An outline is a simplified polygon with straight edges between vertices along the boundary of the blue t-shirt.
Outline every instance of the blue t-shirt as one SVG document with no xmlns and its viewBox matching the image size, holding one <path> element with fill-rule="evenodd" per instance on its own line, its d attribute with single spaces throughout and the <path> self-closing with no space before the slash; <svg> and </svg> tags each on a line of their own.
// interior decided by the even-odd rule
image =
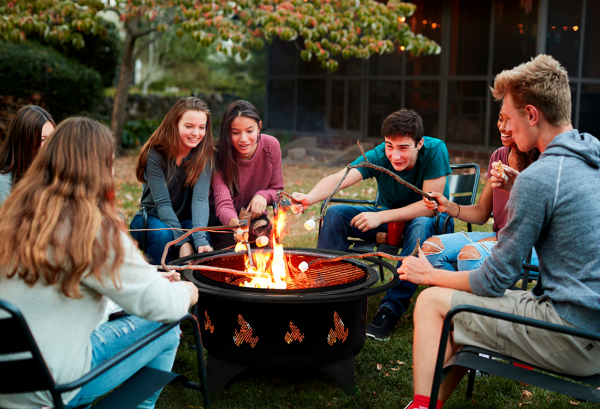
<svg viewBox="0 0 600 409">
<path fill-rule="evenodd" d="M 437 178 L 451 174 L 448 152 L 444 142 L 440 139 L 423 136 L 424 143 L 418 154 L 417 161 L 412 169 L 399 172 L 395 170 L 385 154 L 385 142 L 379 145 L 365 154 L 369 162 L 387 169 L 391 171 L 406 181 L 420 189 L 423 189 L 423 181 Z M 400 208 L 422 200 L 422 196 L 411 189 L 402 185 L 388 174 L 372 168 L 357 168 L 364 180 L 373 177 L 377 180 L 379 195 L 377 205 L 389 208 Z M 448 198 L 449 190 L 448 181 L 447 180 L 443 194 Z M 355 165 L 364 162 L 362 155 L 351 164 Z"/>
</svg>

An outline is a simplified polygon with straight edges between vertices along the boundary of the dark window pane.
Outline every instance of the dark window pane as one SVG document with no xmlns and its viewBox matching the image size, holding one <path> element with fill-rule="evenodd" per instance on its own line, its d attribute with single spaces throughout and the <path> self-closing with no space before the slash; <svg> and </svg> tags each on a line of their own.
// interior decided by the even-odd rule
<svg viewBox="0 0 600 409">
<path fill-rule="evenodd" d="M 484 145 L 485 141 L 484 134 L 485 110 L 486 98 L 487 94 L 486 83 L 482 81 L 449 81 L 447 137 L 447 142 L 477 145 Z"/>
<path fill-rule="evenodd" d="M 538 1 L 534 0 L 525 3 L 521 0 L 500 0 L 496 2 L 493 72 L 498 73 L 505 69 L 511 69 L 520 64 L 529 60 L 536 55 L 537 27 L 537 19 Z"/>
<path fill-rule="evenodd" d="M 593 135 L 597 138 L 600 138 L 600 117 L 598 114 L 598 106 L 600 106 L 600 84 L 582 84 L 580 108 L 579 131 L 583 132 L 587 132 Z"/>
<path fill-rule="evenodd" d="M 440 45 L 442 33 L 441 27 L 442 19 L 442 1 L 413 0 L 411 2 L 417 6 L 415 13 L 409 18 L 407 22 L 415 34 L 422 34 L 428 38 L 435 41 Z M 407 61 L 407 75 L 440 75 L 440 67 L 441 55 L 422 56 L 414 57 L 411 53 L 406 53 Z"/>
<path fill-rule="evenodd" d="M 299 75 L 325 75 L 329 72 L 321 67 L 321 62 L 317 58 L 313 57 L 310 62 L 306 62 L 299 58 Z"/>
<path fill-rule="evenodd" d="M 361 129 L 361 101 L 362 81 L 348 81 L 348 96 L 347 119 L 347 130 L 355 130 L 357 131 Z"/>
<path fill-rule="evenodd" d="M 488 1 L 472 0 L 452 0 L 451 5 L 451 36 L 450 55 L 450 75 L 483 75 L 487 74 L 488 60 L 489 38 L 489 22 L 491 14 L 491 6 L 492 2 Z"/>
<path fill-rule="evenodd" d="M 326 80 L 298 80 L 298 95 L 297 130 L 308 132 L 324 132 L 325 114 L 325 92 Z"/>
<path fill-rule="evenodd" d="M 275 79 L 269 81 L 268 92 L 268 126 L 271 128 L 293 130 L 293 113 L 294 106 L 293 102 L 294 96 L 294 81 L 286 79 Z"/>
<path fill-rule="evenodd" d="M 343 59 L 340 55 L 334 57 L 339 63 L 338 69 L 336 71 L 333 75 L 336 76 L 341 76 L 345 75 L 350 76 L 363 76 L 363 64 L 362 60 L 355 58 L 351 58 L 347 60 Z M 323 69 L 323 73 L 327 72 Z"/>
<path fill-rule="evenodd" d="M 401 108 L 401 95 L 402 87 L 400 81 L 371 81 L 369 87 L 368 136 L 381 136 L 381 126 L 384 120 L 387 116 Z"/>
<path fill-rule="evenodd" d="M 270 75 L 287 75 L 295 73 L 296 55 L 298 54 L 293 44 L 284 42 L 278 39 L 275 39 L 270 47 L 269 68 Z"/>
<path fill-rule="evenodd" d="M 345 85 L 344 81 L 332 81 L 332 98 L 331 117 L 331 121 L 330 128 L 343 129 L 344 108 L 345 92 Z"/>
<path fill-rule="evenodd" d="M 438 125 L 439 99 L 439 89 L 440 85 L 439 81 L 406 81 L 406 102 L 405 107 L 416 111 L 423 119 L 425 135 L 439 137 L 437 133 Z"/>
<path fill-rule="evenodd" d="M 402 64 L 403 52 L 396 51 L 392 53 L 380 55 L 376 54 L 369 58 L 370 69 L 369 74 L 372 76 L 402 76 Z"/>
<path fill-rule="evenodd" d="M 599 15 L 600 17 L 600 1 L 589 0 L 587 1 L 586 22 L 582 74 L 583 77 L 594 78 L 600 78 L 600 25 L 596 23 Z"/>
<path fill-rule="evenodd" d="M 499 101 L 495 101 L 494 98 L 491 98 L 492 104 L 491 110 L 490 123 L 488 124 L 490 132 L 490 146 L 495 147 L 499 147 L 503 146 L 501 141 L 500 132 L 497 125 L 501 106 L 501 104 Z"/>
<path fill-rule="evenodd" d="M 578 64 L 579 48 L 581 32 L 578 27 L 581 25 L 581 8 L 582 4 L 581 0 L 563 1 L 565 0 L 549 0 L 548 19 L 548 26 L 546 46 L 546 52 L 560 62 L 567 70 L 570 76 L 578 76 Z"/>
</svg>

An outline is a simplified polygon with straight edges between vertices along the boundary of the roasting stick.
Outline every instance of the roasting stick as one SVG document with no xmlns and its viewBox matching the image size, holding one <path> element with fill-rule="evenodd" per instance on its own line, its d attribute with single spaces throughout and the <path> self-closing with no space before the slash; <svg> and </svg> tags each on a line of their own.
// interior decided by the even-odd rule
<svg viewBox="0 0 600 409">
<path fill-rule="evenodd" d="M 303 266 L 301 265 L 306 262 L 300 263 L 299 269 L 304 272 L 313 264 L 319 264 L 327 262 L 335 262 L 347 259 L 360 259 L 370 257 L 382 257 L 398 261 L 401 261 L 411 256 L 416 256 L 420 247 L 420 239 L 417 239 L 417 243 L 416 246 L 410 255 L 406 256 L 394 256 L 387 253 L 381 252 L 374 252 L 362 254 L 355 254 L 336 257 L 330 258 L 319 258 L 311 261 Z"/>
</svg>

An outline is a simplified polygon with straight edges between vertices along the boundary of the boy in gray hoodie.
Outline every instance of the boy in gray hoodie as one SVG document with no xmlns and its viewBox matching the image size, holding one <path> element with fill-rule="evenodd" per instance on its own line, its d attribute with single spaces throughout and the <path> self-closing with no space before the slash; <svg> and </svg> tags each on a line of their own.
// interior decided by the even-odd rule
<svg viewBox="0 0 600 409">
<path fill-rule="evenodd" d="M 456 305 L 469 304 L 567 326 L 600 333 L 600 190 L 600 141 L 588 134 L 581 134 L 571 126 L 571 103 L 567 71 L 550 56 L 540 55 L 531 61 L 497 75 L 492 91 L 495 98 L 504 100 L 505 116 L 519 150 L 528 151 L 536 146 L 542 153 L 539 159 L 520 174 L 510 168 L 504 168 L 510 180 L 505 183 L 497 172 L 492 179 L 494 186 L 512 191 L 506 209 L 508 216 L 507 225 L 499 232 L 498 243 L 480 268 L 472 271 L 452 272 L 434 269 L 422 253 L 405 260 L 399 271 L 402 279 L 418 284 L 437 286 L 424 290 L 417 300 L 414 316 L 414 401 L 408 409 L 428 408 L 436 357 L 443 321 L 448 311 Z M 550 370 L 583 376 L 600 372 L 600 343 L 470 314 L 463 313 L 454 317 L 454 331 L 450 337 L 446 361 L 463 345 L 473 345 L 496 351 Z M 522 272 L 521 264 L 532 247 L 536 250 L 540 263 L 540 279 L 532 292 L 507 290 Z M 442 406 L 463 375 L 454 370 L 444 381 L 440 389 L 438 407 Z"/>
</svg>

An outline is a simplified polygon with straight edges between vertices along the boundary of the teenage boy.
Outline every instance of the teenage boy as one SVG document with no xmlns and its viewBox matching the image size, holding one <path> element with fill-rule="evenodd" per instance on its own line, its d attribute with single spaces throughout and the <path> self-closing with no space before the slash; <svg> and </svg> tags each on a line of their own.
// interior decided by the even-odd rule
<svg viewBox="0 0 600 409">
<path fill-rule="evenodd" d="M 513 172 L 506 169 L 512 189 L 506 209 L 508 215 L 507 224 L 499 233 L 498 242 L 480 268 L 472 271 L 452 272 L 433 269 L 423 254 L 406 259 L 399 270 L 402 279 L 418 284 L 435 286 L 423 291 L 419 297 L 415 308 L 413 353 L 414 379 L 414 401 L 407 408 L 428 408 L 436 357 L 444 316 L 455 305 L 469 304 L 598 333 L 600 328 L 600 191 L 595 187 L 600 185 L 600 142 L 593 136 L 574 130 L 571 124 L 571 94 L 566 70 L 550 56 L 540 55 L 533 60 L 497 75 L 492 91 L 495 98 L 503 101 L 507 125 L 519 149 L 525 152 L 537 147 L 543 155 L 516 178 Z M 600 343 L 510 323 L 502 323 L 492 318 L 465 313 L 455 316 L 447 360 L 463 345 L 474 345 L 499 352 L 549 370 L 587 377 L 600 371 Z M 539 256 L 540 278 L 532 292 L 507 290 L 521 273 L 521 265 L 532 245 Z M 437 404 L 440 408 L 465 373 L 457 369 L 444 379 Z M 499 173 L 494 171 L 493 182 L 500 183 Z"/>
<path fill-rule="evenodd" d="M 387 222 L 404 222 L 404 242 L 401 255 L 411 254 L 419 238 L 421 243 L 434 234 L 434 223 L 433 212 L 427 209 L 420 195 L 399 183 L 388 174 L 372 168 L 362 167 L 350 171 L 341 185 L 341 189 L 351 186 L 362 180 L 374 177 L 377 181 L 379 196 L 377 207 L 340 205 L 332 206 L 327 210 L 319 236 L 318 248 L 343 251 L 347 251 L 349 246 L 348 236 L 375 242 L 377 232 L 387 232 Z M 425 192 L 438 191 L 448 195 L 447 176 L 450 172 L 448 151 L 443 141 L 424 136 L 422 117 L 412 110 L 402 109 L 388 116 L 383 122 L 382 132 L 385 142 L 365 154 L 369 162 L 388 169 Z M 376 316 L 367 328 L 367 337 L 386 340 L 402 315 L 408 308 L 417 286 L 409 282 L 401 282 L 385 294 Z M 294 192 L 292 196 L 306 207 L 329 197 L 347 170 L 343 169 L 318 182 L 308 194 Z M 362 155 L 351 164 L 358 164 L 364 162 Z M 447 215 L 443 214 L 441 218 L 442 225 Z M 449 225 L 453 231 L 453 220 Z"/>
</svg>

